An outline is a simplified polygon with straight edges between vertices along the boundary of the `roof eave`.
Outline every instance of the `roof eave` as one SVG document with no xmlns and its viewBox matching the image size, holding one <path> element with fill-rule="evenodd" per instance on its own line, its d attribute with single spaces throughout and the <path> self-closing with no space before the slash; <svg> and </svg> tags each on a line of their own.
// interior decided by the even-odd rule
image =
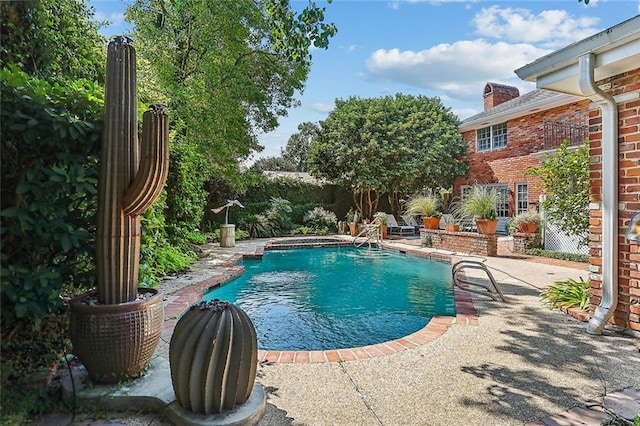
<svg viewBox="0 0 640 426">
<path fill-rule="evenodd" d="M 467 121 L 463 121 L 459 127 L 459 132 L 464 132 L 495 124 L 503 123 L 510 120 L 553 108 L 582 100 L 581 97 L 558 93 L 556 96 L 533 102 L 498 113 L 494 115 L 481 117 L 477 119 L 472 119 Z"/>
<path fill-rule="evenodd" d="M 578 86 L 578 61 L 580 56 L 589 53 L 594 53 L 597 59 L 596 68 L 596 77 L 598 81 L 637 67 L 640 62 L 640 15 L 639 15 L 609 29 L 547 55 L 516 70 L 515 73 L 523 80 L 535 82 L 537 87 L 577 95 L 581 93 Z"/>
</svg>

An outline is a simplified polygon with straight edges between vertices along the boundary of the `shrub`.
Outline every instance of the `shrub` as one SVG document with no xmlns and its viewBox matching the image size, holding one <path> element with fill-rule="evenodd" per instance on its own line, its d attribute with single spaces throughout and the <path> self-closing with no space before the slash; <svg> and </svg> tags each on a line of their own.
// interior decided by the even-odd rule
<svg viewBox="0 0 640 426">
<path fill-rule="evenodd" d="M 79 80 L 53 84 L 30 77 L 16 67 L 10 66 L 0 71 L 1 121 L 1 152 L 2 226 L 0 230 L 1 245 L 2 309 L 3 329 L 10 328 L 16 320 L 35 319 L 51 312 L 57 312 L 62 305 L 59 295 L 63 284 L 88 288 L 95 284 L 94 246 L 99 144 L 102 125 L 102 90 L 91 82 Z"/>
<path fill-rule="evenodd" d="M 305 223 L 309 223 L 313 228 L 318 230 L 323 228 L 334 229 L 337 223 L 337 219 L 336 214 L 332 212 L 327 210 L 322 207 L 315 207 L 314 209 L 309 211 L 305 214 L 303 219 Z"/>
<path fill-rule="evenodd" d="M 525 254 L 535 256 L 545 257 L 577 262 L 584 263 L 589 263 L 589 256 L 585 254 L 575 254 L 537 248 L 531 248 L 525 250 Z"/>
<path fill-rule="evenodd" d="M 541 294 L 541 301 L 551 309 L 564 307 L 567 308 L 578 306 L 581 311 L 585 312 L 588 310 L 590 302 L 589 297 L 589 284 L 581 276 L 579 281 L 570 278 L 566 280 L 559 280 L 554 282 L 545 290 Z"/>
</svg>

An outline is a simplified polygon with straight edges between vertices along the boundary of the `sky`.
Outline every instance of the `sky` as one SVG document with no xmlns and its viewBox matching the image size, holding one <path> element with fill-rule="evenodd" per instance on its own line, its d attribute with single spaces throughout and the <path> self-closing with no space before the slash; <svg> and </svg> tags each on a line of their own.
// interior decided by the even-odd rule
<svg viewBox="0 0 640 426">
<path fill-rule="evenodd" d="M 640 13 L 640 0 L 590 0 L 588 5 L 577 0 L 523 0 L 519 1 L 473 0 L 334 0 L 330 4 L 325 0 L 315 0 L 316 5 L 326 8 L 325 21 L 335 23 L 338 29 L 327 50 L 313 49 L 311 70 L 304 92 L 296 95 L 301 105 L 290 110 L 274 131 L 259 135 L 259 142 L 265 149 L 254 157 L 278 156 L 300 123 L 307 121 L 318 123 L 326 118 L 337 100 L 351 97 L 374 98 L 400 93 L 440 98 L 441 102 L 462 120 L 483 111 L 483 87 L 488 81 L 519 87 L 520 95 L 535 89 L 533 84 L 519 80 L 513 71 L 547 54 L 632 18 Z M 107 20 L 111 23 L 100 31 L 103 35 L 110 36 L 129 33 L 131 26 L 123 19 L 128 0 L 91 0 L 97 21 Z M 301 10 L 309 1 L 291 0 L 293 9 Z"/>
</svg>

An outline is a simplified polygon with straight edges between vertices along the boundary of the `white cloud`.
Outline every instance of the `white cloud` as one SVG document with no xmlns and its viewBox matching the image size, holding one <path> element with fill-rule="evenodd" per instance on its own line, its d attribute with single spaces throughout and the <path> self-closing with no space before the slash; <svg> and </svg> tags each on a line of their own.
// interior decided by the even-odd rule
<svg viewBox="0 0 640 426">
<path fill-rule="evenodd" d="M 314 111 L 322 113 L 327 113 L 331 112 L 334 108 L 334 104 L 320 103 L 319 102 L 311 104 L 311 107 Z"/>
<path fill-rule="evenodd" d="M 536 15 L 526 9 L 514 8 L 501 8 L 496 5 L 488 8 L 484 8 L 476 14 L 472 22 L 476 28 L 476 34 L 486 37 L 490 37 L 514 42 L 537 43 L 546 48 L 560 48 L 576 41 L 581 40 L 599 31 L 597 25 L 601 19 L 597 17 L 571 17 L 567 11 L 561 10 L 545 10 Z"/>
<path fill-rule="evenodd" d="M 394 10 L 398 10 L 400 6 L 400 2 L 398 1 L 392 1 L 388 3 L 389 7 Z"/>
<path fill-rule="evenodd" d="M 366 68 L 372 78 L 397 82 L 424 89 L 437 91 L 454 99 L 477 101 L 479 93 L 486 82 L 491 81 L 516 85 L 531 90 L 531 86 L 519 80 L 514 74 L 514 70 L 550 52 L 525 43 L 509 44 L 504 42 L 490 43 L 481 39 L 469 41 L 459 41 L 452 44 L 441 44 L 418 52 L 409 50 L 403 51 L 396 49 L 387 50 L 379 49 L 367 59 Z"/>
<path fill-rule="evenodd" d="M 125 17 L 124 13 L 112 13 L 107 16 L 104 12 L 96 11 L 93 18 L 96 21 L 101 22 L 105 20 L 109 22 L 109 25 L 118 26 L 125 23 Z"/>
</svg>

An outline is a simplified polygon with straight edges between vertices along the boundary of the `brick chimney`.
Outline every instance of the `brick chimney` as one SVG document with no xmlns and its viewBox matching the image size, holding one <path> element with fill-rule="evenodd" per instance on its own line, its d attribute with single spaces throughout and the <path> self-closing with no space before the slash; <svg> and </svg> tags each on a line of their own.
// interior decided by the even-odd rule
<svg viewBox="0 0 640 426">
<path fill-rule="evenodd" d="M 516 87 L 495 83 L 488 82 L 485 86 L 483 94 L 484 100 L 484 109 L 485 111 L 496 106 L 513 99 L 519 96 L 519 91 Z"/>
</svg>

